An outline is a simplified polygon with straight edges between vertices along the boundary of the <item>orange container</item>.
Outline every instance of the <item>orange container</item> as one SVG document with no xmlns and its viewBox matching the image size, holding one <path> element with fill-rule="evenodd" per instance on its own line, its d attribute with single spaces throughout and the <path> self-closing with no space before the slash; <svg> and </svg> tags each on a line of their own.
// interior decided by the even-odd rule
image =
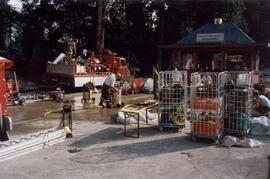
<svg viewBox="0 0 270 179">
<path fill-rule="evenodd" d="M 217 98 L 202 97 L 196 96 L 192 104 L 192 108 L 197 109 L 212 110 L 216 110 L 220 109 L 220 100 L 221 99 Z"/>
<path fill-rule="evenodd" d="M 209 118 L 208 121 L 194 122 L 192 124 L 192 134 L 198 135 L 211 136 L 218 136 L 220 132 L 221 128 L 221 119 L 217 118 Z"/>
</svg>

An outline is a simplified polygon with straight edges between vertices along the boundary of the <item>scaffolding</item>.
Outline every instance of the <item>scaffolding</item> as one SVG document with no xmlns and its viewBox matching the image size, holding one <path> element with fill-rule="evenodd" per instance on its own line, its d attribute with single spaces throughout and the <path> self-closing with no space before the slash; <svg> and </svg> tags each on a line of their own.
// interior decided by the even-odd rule
<svg viewBox="0 0 270 179">
<path fill-rule="evenodd" d="M 191 74 L 190 99 L 186 98 L 191 102 L 186 101 L 187 107 L 187 114 L 189 114 L 191 125 L 191 135 L 193 140 L 196 141 L 197 138 L 208 138 L 217 141 L 221 138 L 223 131 L 223 122 L 224 112 L 223 108 L 224 96 L 224 85 L 226 81 L 226 77 L 227 73 L 225 72 L 219 73 L 221 72 L 197 72 Z"/>
<path fill-rule="evenodd" d="M 250 120 L 252 116 L 252 105 L 253 95 L 252 88 L 253 90 L 252 76 L 252 72 L 240 71 L 233 72 L 229 72 L 227 78 L 225 85 L 225 99 L 224 108 L 225 112 L 224 119 L 224 132 L 230 134 L 235 134 L 244 135 L 248 134 L 251 128 L 251 122 Z"/>
<path fill-rule="evenodd" d="M 161 71 L 160 73 L 159 71 L 158 84 L 158 111 L 159 115 L 158 124 L 160 130 L 161 130 L 165 127 L 167 127 L 180 128 L 185 126 L 185 122 L 186 118 L 184 114 L 184 100 L 187 96 L 185 88 L 187 84 L 187 72 L 183 71 Z"/>
</svg>

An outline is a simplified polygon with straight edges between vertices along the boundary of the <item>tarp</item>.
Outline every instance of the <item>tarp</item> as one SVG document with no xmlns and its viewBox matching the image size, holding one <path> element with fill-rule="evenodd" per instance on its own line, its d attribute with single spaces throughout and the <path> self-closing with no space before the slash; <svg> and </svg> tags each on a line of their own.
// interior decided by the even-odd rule
<svg viewBox="0 0 270 179">
<path fill-rule="evenodd" d="M 250 44 L 255 43 L 255 41 L 240 29 L 235 25 L 231 23 L 227 23 L 225 22 L 221 24 L 208 24 L 204 25 L 182 39 L 176 42 L 174 45 L 186 45 L 201 44 L 203 43 L 197 41 L 197 35 L 200 34 L 224 34 L 224 40 L 218 43 L 216 42 L 206 42 L 202 44 L 214 44 L 212 43 L 222 44 Z"/>
</svg>

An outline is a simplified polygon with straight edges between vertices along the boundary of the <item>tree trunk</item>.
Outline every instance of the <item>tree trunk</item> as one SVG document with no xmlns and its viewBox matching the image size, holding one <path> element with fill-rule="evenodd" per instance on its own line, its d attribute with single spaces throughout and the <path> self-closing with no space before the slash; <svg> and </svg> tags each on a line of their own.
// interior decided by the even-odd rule
<svg viewBox="0 0 270 179">
<path fill-rule="evenodd" d="M 96 34 L 96 52 L 100 54 L 102 53 L 102 48 L 104 48 L 104 42 L 105 26 L 105 1 L 107 0 L 96 0 L 97 19 Z"/>
<path fill-rule="evenodd" d="M 0 32 L 0 51 L 3 51 L 5 48 L 5 39 L 4 35 L 5 31 L 4 30 L 6 27 L 6 15 L 2 15 L 5 13 L 7 6 L 7 0 L 0 0 L 0 8 L 2 12 L 1 11 L 0 20 L 0 27 L 1 25 Z"/>
<path fill-rule="evenodd" d="M 165 14 L 163 7 L 164 9 L 164 2 L 165 1 L 161 0 L 160 3 L 159 15 L 160 20 L 159 37 L 158 42 L 159 44 L 157 45 L 163 45 L 164 41 L 164 37 L 165 23 L 165 19 L 164 12 Z M 157 64 L 160 68 L 162 65 L 162 49 L 158 49 L 157 52 Z"/>
</svg>

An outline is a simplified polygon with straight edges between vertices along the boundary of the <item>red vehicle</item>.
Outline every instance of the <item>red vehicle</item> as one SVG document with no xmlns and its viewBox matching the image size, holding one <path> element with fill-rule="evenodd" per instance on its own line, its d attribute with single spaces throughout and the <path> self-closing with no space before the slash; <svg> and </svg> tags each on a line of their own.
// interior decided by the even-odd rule
<svg viewBox="0 0 270 179">
<path fill-rule="evenodd" d="M 0 58 L 0 107 L 0 141 L 4 141 L 9 140 L 8 133 L 12 128 L 12 123 L 11 119 L 8 114 L 7 108 L 8 94 L 8 90 L 5 73 L 6 70 L 13 66 L 13 62 L 5 58 L 1 57 Z"/>
<path fill-rule="evenodd" d="M 47 73 L 52 77 L 51 81 L 55 81 L 58 85 L 74 87 L 83 87 L 84 84 L 91 82 L 96 86 L 102 86 L 106 78 L 112 73 L 119 73 L 122 78 L 126 78 L 130 77 L 130 72 L 125 58 L 121 57 L 118 57 L 116 53 L 114 53 L 107 49 L 103 49 L 103 54 L 97 54 L 92 51 L 88 50 L 87 53 L 88 58 L 84 59 L 80 57 L 76 58 L 72 58 L 62 53 L 52 62 L 47 63 Z"/>
</svg>

